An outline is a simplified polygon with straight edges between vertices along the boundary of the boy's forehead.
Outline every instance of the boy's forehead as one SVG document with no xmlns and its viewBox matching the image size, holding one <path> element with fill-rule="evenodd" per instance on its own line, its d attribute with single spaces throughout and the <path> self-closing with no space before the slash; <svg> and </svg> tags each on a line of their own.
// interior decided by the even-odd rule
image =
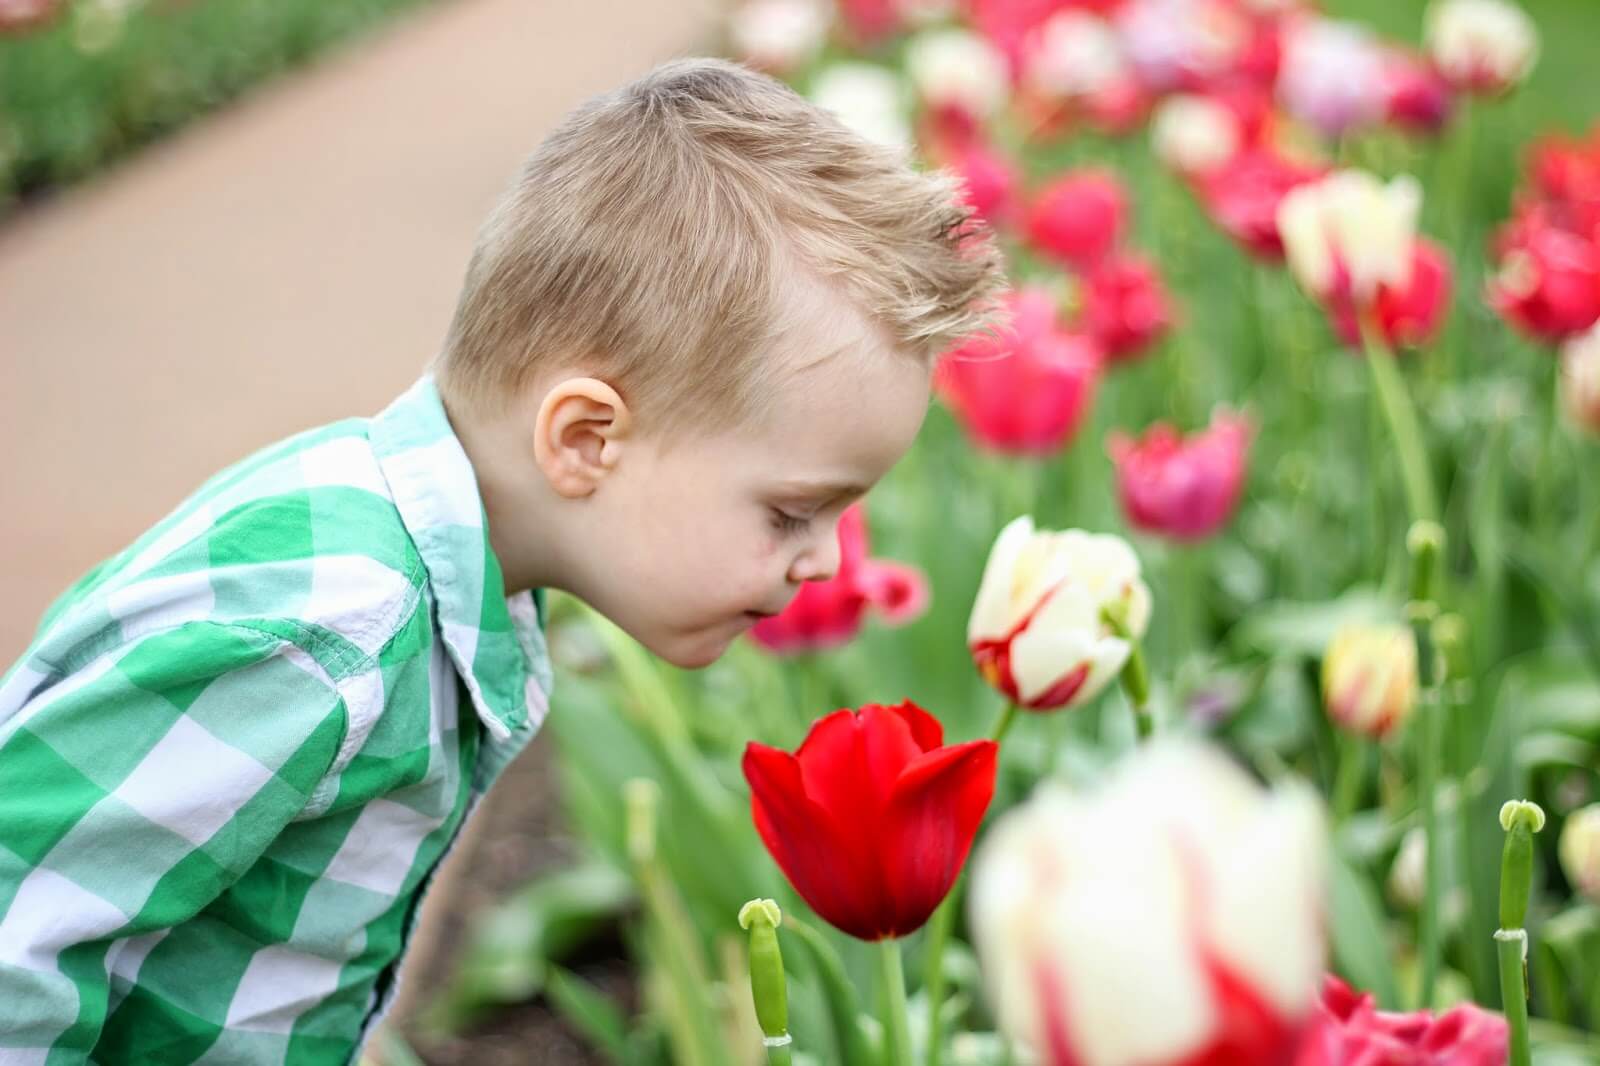
<svg viewBox="0 0 1600 1066">
<path fill-rule="evenodd" d="M 873 344 L 858 334 L 824 353 L 814 361 L 775 376 L 766 416 L 756 423 L 766 449 L 786 469 L 796 469 L 790 480 L 820 482 L 837 487 L 868 488 L 909 447 L 924 417 L 929 401 L 929 369 L 912 355 Z"/>
</svg>

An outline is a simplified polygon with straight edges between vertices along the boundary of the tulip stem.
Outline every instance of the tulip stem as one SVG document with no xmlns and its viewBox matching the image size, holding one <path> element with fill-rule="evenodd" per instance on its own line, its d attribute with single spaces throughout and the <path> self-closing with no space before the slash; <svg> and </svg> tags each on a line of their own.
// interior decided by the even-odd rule
<svg viewBox="0 0 1600 1066">
<path fill-rule="evenodd" d="M 991 738 L 996 744 L 1000 743 L 1017 717 L 1019 708 L 1016 702 L 1008 702 L 992 732 Z"/>
<path fill-rule="evenodd" d="M 1530 1066 L 1531 1060 L 1524 951 L 1527 943 L 1525 930 L 1498 930 L 1495 937 L 1504 1010 L 1510 1034 L 1510 1047 L 1509 1066 Z"/>
<path fill-rule="evenodd" d="M 1499 905 L 1499 928 L 1494 935 L 1498 959 L 1503 1008 L 1510 1033 L 1510 1066 L 1531 1066 L 1527 1001 L 1527 957 L 1528 939 L 1525 925 L 1532 889 L 1533 835 L 1542 830 L 1546 819 L 1543 811 L 1535 804 L 1525 801 L 1510 801 L 1502 806 L 1498 820 L 1506 834 L 1502 854 Z"/>
<path fill-rule="evenodd" d="M 1333 817 L 1335 825 L 1344 823 L 1357 808 L 1364 782 L 1366 766 L 1366 748 L 1363 741 L 1336 730 L 1335 737 L 1338 760 L 1333 795 Z"/>
<path fill-rule="evenodd" d="M 1376 392 L 1397 451 L 1411 520 L 1437 520 L 1437 512 L 1426 450 L 1415 412 L 1396 364 L 1394 354 L 1385 341 L 1369 309 L 1360 314 L 1360 329 Z"/>
<path fill-rule="evenodd" d="M 1120 679 L 1134 717 L 1137 735 L 1141 741 L 1147 740 L 1154 734 L 1154 722 L 1149 710 L 1149 680 L 1148 669 L 1141 642 L 1132 634 L 1119 613 L 1108 609 L 1102 612 L 1103 621 L 1115 635 L 1129 644 L 1130 651 L 1120 675 Z"/>
<path fill-rule="evenodd" d="M 944 995 L 944 978 L 942 959 L 949 937 L 962 883 L 960 878 L 935 911 L 928 925 L 924 954 L 924 988 L 929 1010 L 927 1033 L 926 1066 L 939 1066 L 942 1055 L 942 1011 Z"/>
<path fill-rule="evenodd" d="M 877 956 L 879 985 L 884 1024 L 885 1051 L 884 1066 L 912 1066 L 911 1045 L 902 959 L 899 941 L 893 937 L 879 941 Z"/>
<path fill-rule="evenodd" d="M 959 876 L 950 891 L 934 912 L 927 925 L 924 946 L 923 988 L 929 1007 L 927 1034 L 926 1066 L 939 1066 L 942 1055 L 942 1008 L 944 1000 L 944 974 L 942 961 L 965 880 Z M 1000 743 L 1018 716 L 1019 704 L 1008 701 L 989 736 L 996 744 Z"/>
<path fill-rule="evenodd" d="M 1439 897 L 1442 891 L 1443 867 L 1437 820 L 1436 784 L 1438 775 L 1437 688 L 1424 688 L 1421 693 L 1416 710 L 1418 745 L 1418 797 L 1424 846 L 1424 887 L 1419 918 L 1419 1006 L 1424 1009 L 1432 1009 L 1440 955 L 1439 916 Z"/>
</svg>

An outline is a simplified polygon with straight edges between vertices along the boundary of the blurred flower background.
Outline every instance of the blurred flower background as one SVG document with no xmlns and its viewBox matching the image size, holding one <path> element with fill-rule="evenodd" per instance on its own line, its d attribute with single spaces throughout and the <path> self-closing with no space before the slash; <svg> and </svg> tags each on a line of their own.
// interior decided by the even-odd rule
<svg viewBox="0 0 1600 1066">
<path fill-rule="evenodd" d="M 514 1004 L 543 1001 L 600 1061 L 734 1066 L 766 1059 L 829 1064 L 1493 1063 L 1530 1060 L 1548 1066 L 1600 1063 L 1600 168 L 1599 7 L 1581 0 L 747 0 L 718 12 L 716 48 L 783 78 L 863 133 L 961 175 L 974 212 L 999 232 L 1014 281 L 1009 324 L 943 355 L 933 411 L 913 452 L 840 528 L 844 566 L 710 669 L 690 674 L 663 666 L 577 602 L 554 599 L 551 641 L 560 680 L 550 720 L 559 809 L 573 843 L 562 866 L 466 922 L 459 960 L 375 1054 L 397 1063 L 516 1023 Z M 405 2 L 0 3 L 0 184 L 24 204 Z M 782 1039 L 753 1005 L 742 906 L 775 899 L 787 999 Z M 1513 798 L 1537 802 L 1544 830 L 1499 812 Z M 626 979 L 596 981 L 597 958 L 626 961 Z"/>
</svg>

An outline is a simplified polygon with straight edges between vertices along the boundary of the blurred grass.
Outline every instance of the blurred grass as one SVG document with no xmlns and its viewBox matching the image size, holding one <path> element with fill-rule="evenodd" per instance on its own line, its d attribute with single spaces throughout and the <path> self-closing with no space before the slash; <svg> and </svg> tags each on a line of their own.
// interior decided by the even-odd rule
<svg viewBox="0 0 1600 1066">
<path fill-rule="evenodd" d="M 153 140 L 213 110 L 280 72 L 300 66 L 335 46 L 374 29 L 402 11 L 440 0 L 71 0 L 51 25 L 14 37 L 0 36 L 0 217 L 15 209 L 22 200 L 85 178 Z"/>
<path fill-rule="evenodd" d="M 1600 3 L 1595 0 L 1521 0 L 1521 4 L 1540 26 L 1541 52 L 1536 68 L 1520 93 L 1535 103 L 1543 126 L 1549 126 L 1552 120 L 1570 132 L 1579 132 L 1600 119 L 1595 81 L 1597 44 L 1600 40 Z M 1392 38 L 1420 45 L 1426 0 L 1327 0 L 1324 6 L 1329 13 L 1362 21 Z"/>
</svg>

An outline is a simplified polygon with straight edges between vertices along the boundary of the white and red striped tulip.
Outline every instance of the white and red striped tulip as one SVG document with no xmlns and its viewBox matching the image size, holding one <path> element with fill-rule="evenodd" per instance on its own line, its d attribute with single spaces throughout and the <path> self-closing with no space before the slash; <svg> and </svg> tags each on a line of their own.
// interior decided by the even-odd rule
<svg viewBox="0 0 1600 1066">
<path fill-rule="evenodd" d="M 736 54 L 748 64 L 777 75 L 788 74 L 808 62 L 820 52 L 831 22 L 832 6 L 816 0 L 749 0 L 731 14 L 729 25 L 730 37 Z"/>
<path fill-rule="evenodd" d="M 992 686 L 1024 709 L 1039 711 L 1082 705 L 1118 676 L 1132 652 L 1132 643 L 1116 634 L 1105 616 L 1117 617 L 1133 640 L 1141 638 L 1148 625 L 1152 598 L 1140 575 L 1140 562 L 1127 542 L 1113 535 L 1076 531 L 1037 531 L 1030 516 L 1014 519 L 999 534 L 989 556 L 968 626 L 968 644 L 982 677 Z"/>
<path fill-rule="evenodd" d="M 1213 172 L 1234 158 L 1244 143 L 1242 124 L 1233 110 L 1214 98 L 1195 94 L 1178 94 L 1168 98 L 1155 111 L 1151 125 L 1152 150 L 1161 162 L 1179 174 L 1190 176 Z"/>
<path fill-rule="evenodd" d="M 1538 55 L 1538 32 L 1531 18 L 1518 5 L 1501 0 L 1435 0 L 1425 15 L 1425 43 L 1438 70 L 1458 88 L 1491 93 L 1501 91 L 1526 78 Z"/>
<path fill-rule="evenodd" d="M 1348 295 L 1358 307 L 1370 306 L 1381 286 L 1402 290 L 1410 281 L 1421 196 L 1420 184 L 1408 176 L 1398 177 L 1385 184 L 1367 171 L 1343 170 L 1290 190 L 1278 207 L 1277 221 L 1290 269 L 1307 292 L 1322 300 Z"/>
<path fill-rule="evenodd" d="M 1219 751 L 1191 740 L 1161 739 L 1136 751 L 1091 795 L 1049 783 L 996 823 L 974 858 L 970 916 L 986 984 L 1001 1030 L 1047 1066 L 1276 1066 L 1291 1062 L 1312 1018 L 1324 960 L 1322 873 L 1326 843 L 1319 803 L 1307 787 L 1293 785 L 1267 792 Z"/>
<path fill-rule="evenodd" d="M 1600 323 L 1585 333 L 1566 342 L 1562 347 L 1560 388 L 1562 404 L 1565 413 L 1573 425 L 1592 434 L 1600 434 Z"/>
<path fill-rule="evenodd" d="M 1338 630 L 1325 652 L 1322 667 L 1322 684 L 1325 707 L 1331 720 L 1351 733 L 1377 739 L 1386 736 L 1409 716 L 1417 699 L 1417 647 L 1410 627 L 1397 624 L 1376 625 L 1352 623 Z"/>
</svg>

